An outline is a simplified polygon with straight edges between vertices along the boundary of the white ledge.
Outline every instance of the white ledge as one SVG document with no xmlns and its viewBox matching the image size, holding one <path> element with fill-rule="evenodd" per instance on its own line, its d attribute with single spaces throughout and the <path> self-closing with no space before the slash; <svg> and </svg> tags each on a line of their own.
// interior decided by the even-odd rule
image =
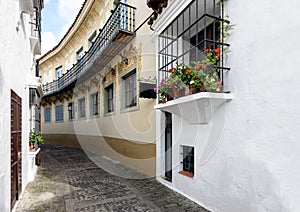
<svg viewBox="0 0 300 212">
<path fill-rule="evenodd" d="M 39 148 L 38 148 L 33 151 L 29 151 L 29 155 L 28 153 L 29 157 L 34 157 L 39 153 L 41 149 Z"/>
<path fill-rule="evenodd" d="M 192 95 L 185 96 L 171 101 L 169 101 L 164 104 L 158 104 L 154 106 L 155 109 L 162 110 L 173 114 L 181 118 L 186 121 L 190 124 L 208 124 L 216 110 L 225 103 L 231 100 L 234 96 L 230 93 L 220 93 L 206 92 L 197 93 Z"/>
</svg>

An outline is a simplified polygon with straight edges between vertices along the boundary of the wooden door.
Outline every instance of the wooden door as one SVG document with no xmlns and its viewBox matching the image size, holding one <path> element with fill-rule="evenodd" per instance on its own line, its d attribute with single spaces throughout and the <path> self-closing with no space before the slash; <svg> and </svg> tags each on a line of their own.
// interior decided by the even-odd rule
<svg viewBox="0 0 300 212">
<path fill-rule="evenodd" d="M 22 168 L 21 161 L 22 151 L 21 147 L 22 123 L 22 100 L 15 92 L 11 90 L 11 207 L 12 209 L 18 199 L 21 192 L 21 186 L 22 184 L 21 179 Z"/>
</svg>

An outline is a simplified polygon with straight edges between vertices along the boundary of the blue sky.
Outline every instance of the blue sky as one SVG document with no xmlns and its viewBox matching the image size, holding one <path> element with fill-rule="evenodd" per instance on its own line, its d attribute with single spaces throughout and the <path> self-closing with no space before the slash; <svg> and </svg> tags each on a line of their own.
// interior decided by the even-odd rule
<svg viewBox="0 0 300 212">
<path fill-rule="evenodd" d="M 67 31 L 73 22 L 81 7 L 84 1 L 85 0 L 45 0 L 44 3 L 45 3 L 44 8 L 42 11 L 42 54 L 46 53 L 47 51 L 51 49 L 57 44 Z"/>
</svg>

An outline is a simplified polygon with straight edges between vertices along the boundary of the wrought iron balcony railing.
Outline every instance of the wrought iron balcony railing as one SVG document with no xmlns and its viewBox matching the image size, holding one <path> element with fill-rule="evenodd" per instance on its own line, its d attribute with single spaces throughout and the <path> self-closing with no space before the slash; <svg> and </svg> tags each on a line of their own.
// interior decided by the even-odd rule
<svg viewBox="0 0 300 212">
<path fill-rule="evenodd" d="M 123 3 L 119 3 L 107 21 L 94 42 L 90 48 L 80 60 L 60 78 L 44 85 L 43 84 L 44 96 L 47 96 L 58 92 L 67 87 L 78 80 L 79 77 L 93 69 L 92 66 L 97 66 L 97 70 L 99 70 L 107 65 L 107 64 L 113 57 L 117 55 L 120 50 L 117 48 L 122 48 L 124 47 L 124 42 L 118 42 L 123 44 L 123 45 L 110 45 L 114 42 L 118 43 L 117 41 L 125 37 L 131 36 L 135 34 L 135 12 L 136 8 L 129 5 Z"/>
</svg>

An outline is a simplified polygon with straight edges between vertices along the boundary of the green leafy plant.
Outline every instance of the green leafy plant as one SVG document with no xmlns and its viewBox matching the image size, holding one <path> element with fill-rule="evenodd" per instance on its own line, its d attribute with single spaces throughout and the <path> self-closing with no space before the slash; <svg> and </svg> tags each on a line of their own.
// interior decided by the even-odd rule
<svg viewBox="0 0 300 212">
<path fill-rule="evenodd" d="M 37 144 L 39 147 L 44 144 L 44 140 L 41 132 L 38 132 L 37 136 L 36 137 Z"/>
<path fill-rule="evenodd" d="M 34 145 L 36 141 L 36 137 L 34 132 L 32 131 L 30 131 L 29 138 L 29 144 L 30 144 Z"/>
</svg>

